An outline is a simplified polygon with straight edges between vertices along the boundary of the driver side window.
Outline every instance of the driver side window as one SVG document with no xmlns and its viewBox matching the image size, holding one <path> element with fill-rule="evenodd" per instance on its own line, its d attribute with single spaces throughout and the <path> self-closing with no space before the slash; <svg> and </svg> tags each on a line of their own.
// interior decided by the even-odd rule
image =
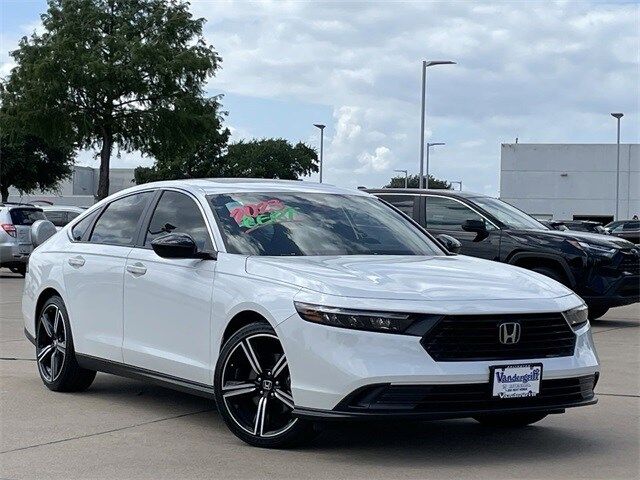
<svg viewBox="0 0 640 480">
<path fill-rule="evenodd" d="M 476 220 L 484 222 L 488 231 L 494 227 L 481 216 L 462 203 L 446 197 L 440 197 L 426 196 L 426 228 L 451 231 L 462 231 L 462 224 L 468 220 Z"/>
<path fill-rule="evenodd" d="M 150 247 L 152 240 L 168 233 L 185 233 L 190 235 L 194 240 L 199 250 L 212 250 L 213 247 L 207 227 L 200 211 L 194 201 L 188 196 L 178 192 L 168 190 L 163 192 L 161 197 L 153 213 L 148 227 L 144 244 L 145 247 Z"/>
</svg>

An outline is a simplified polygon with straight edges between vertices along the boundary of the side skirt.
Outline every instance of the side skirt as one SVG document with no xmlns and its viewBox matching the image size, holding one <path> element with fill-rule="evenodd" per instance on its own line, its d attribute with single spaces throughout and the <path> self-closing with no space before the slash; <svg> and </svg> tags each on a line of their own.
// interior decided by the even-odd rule
<svg viewBox="0 0 640 480">
<path fill-rule="evenodd" d="M 83 368 L 87 369 L 148 382 L 161 386 L 210 399 L 214 399 L 214 391 L 213 386 L 190 381 L 153 371 L 113 361 L 76 353 L 76 358 L 79 365 Z"/>
</svg>

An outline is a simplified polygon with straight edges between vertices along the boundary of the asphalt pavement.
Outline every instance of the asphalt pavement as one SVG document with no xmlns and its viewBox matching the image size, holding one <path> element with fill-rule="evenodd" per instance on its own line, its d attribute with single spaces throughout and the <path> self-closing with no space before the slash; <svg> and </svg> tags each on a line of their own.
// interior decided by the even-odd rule
<svg viewBox="0 0 640 480">
<path fill-rule="evenodd" d="M 33 346 L 24 338 L 20 306 L 23 279 L 0 269 L 0 479 L 194 479 L 199 478 L 224 479 L 325 479 L 378 478 L 419 479 L 587 478 L 591 479 L 640 478 L 640 305 L 613 309 L 593 326 L 595 340 L 602 364 L 601 378 L 597 387 L 598 405 L 568 410 L 566 414 L 550 416 L 534 426 L 514 430 L 483 427 L 470 419 L 404 424 L 355 424 L 330 426 L 310 445 L 294 450 L 267 450 L 248 447 L 227 430 L 211 401 L 136 381 L 99 373 L 90 390 L 76 394 L 53 393 L 42 385 L 36 369 Z"/>
</svg>

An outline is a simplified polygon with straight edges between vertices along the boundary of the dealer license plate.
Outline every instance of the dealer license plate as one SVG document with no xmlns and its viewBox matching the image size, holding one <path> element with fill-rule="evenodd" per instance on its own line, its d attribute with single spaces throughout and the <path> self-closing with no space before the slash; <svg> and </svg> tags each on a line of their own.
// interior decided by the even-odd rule
<svg viewBox="0 0 640 480">
<path fill-rule="evenodd" d="M 491 374 L 492 396 L 505 399 L 510 398 L 522 398 L 539 396 L 543 365 L 541 364 L 519 364 L 517 365 L 495 366 L 490 367 Z"/>
</svg>

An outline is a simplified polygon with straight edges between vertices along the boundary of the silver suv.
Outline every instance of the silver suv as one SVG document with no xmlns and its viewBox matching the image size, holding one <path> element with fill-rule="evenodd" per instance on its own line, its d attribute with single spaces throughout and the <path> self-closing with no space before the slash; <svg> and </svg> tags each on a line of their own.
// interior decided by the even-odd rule
<svg viewBox="0 0 640 480">
<path fill-rule="evenodd" d="M 0 267 L 8 268 L 15 273 L 25 274 L 27 261 L 33 249 L 33 245 L 31 239 L 31 227 L 36 220 L 47 220 L 41 208 L 24 204 L 0 204 Z"/>
</svg>

